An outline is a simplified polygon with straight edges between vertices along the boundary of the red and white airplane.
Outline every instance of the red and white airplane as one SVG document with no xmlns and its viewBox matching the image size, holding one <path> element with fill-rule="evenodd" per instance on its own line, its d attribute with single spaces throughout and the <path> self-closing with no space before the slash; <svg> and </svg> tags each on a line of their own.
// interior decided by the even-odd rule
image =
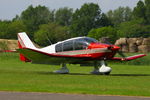
<svg viewBox="0 0 150 100">
<path fill-rule="evenodd" d="M 92 38 L 86 37 L 79 37 L 73 38 L 58 42 L 49 46 L 42 48 L 36 48 L 29 38 L 25 32 L 21 32 L 23 33 L 18 33 L 18 44 L 20 49 L 16 50 L 20 53 L 20 59 L 23 61 L 31 61 L 32 63 L 43 64 L 51 64 L 55 65 L 58 64 L 62 64 L 62 68 L 54 72 L 63 74 L 65 73 L 69 73 L 69 70 L 66 65 L 67 63 L 71 64 L 90 65 L 94 65 L 94 70 L 90 73 L 97 74 L 104 74 L 108 75 L 111 71 L 112 69 L 105 64 L 105 60 L 114 60 L 127 61 L 139 58 L 145 56 L 144 54 L 134 55 L 136 56 L 124 57 L 114 57 L 117 52 L 119 52 L 120 47 L 110 44 L 105 44 L 101 43 L 96 40 Z"/>
</svg>

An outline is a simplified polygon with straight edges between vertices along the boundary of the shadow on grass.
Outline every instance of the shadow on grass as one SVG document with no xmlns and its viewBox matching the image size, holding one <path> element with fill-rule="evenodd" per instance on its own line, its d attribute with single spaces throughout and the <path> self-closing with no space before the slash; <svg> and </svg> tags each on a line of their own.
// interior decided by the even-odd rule
<svg viewBox="0 0 150 100">
<path fill-rule="evenodd" d="M 64 74 L 60 74 L 52 72 L 37 72 L 37 74 L 50 75 L 94 75 L 92 74 L 88 73 L 90 74 L 82 73 L 74 73 Z"/>
<path fill-rule="evenodd" d="M 98 76 L 150 76 L 150 74 L 113 74 L 107 75 L 97 74 L 83 73 L 76 73 L 62 74 L 58 74 L 53 72 L 45 71 L 26 71 L 12 70 L 0 70 L 1 73 L 0 74 L 3 73 L 16 74 L 29 74 L 27 75 L 32 74 L 45 75 L 84 75 L 82 76 L 86 75 L 90 75 L 93 76 L 91 75 L 95 76 L 93 75 Z"/>
<path fill-rule="evenodd" d="M 111 74 L 108 76 L 150 76 L 150 74 Z"/>
<path fill-rule="evenodd" d="M 50 75 L 96 75 L 96 74 L 84 73 L 75 73 L 63 74 L 59 74 L 52 72 L 37 72 L 37 74 Z M 99 75 L 103 76 L 150 76 L 150 74 L 113 74 L 107 75 L 97 74 L 98 77 Z"/>
</svg>

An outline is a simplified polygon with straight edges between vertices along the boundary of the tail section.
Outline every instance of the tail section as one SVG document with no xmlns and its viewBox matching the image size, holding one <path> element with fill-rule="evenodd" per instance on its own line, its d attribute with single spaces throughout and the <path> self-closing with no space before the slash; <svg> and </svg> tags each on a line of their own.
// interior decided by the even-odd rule
<svg viewBox="0 0 150 100">
<path fill-rule="evenodd" d="M 25 32 L 21 32 L 23 33 L 18 33 L 18 42 L 20 43 L 20 47 L 18 48 L 27 48 L 36 49 L 36 48 L 33 44 L 31 40 L 29 38 Z"/>
<path fill-rule="evenodd" d="M 36 48 L 31 41 L 25 32 L 21 32 L 23 33 L 18 33 L 18 45 L 20 49 L 23 48 L 27 48 L 36 49 Z M 20 54 L 20 60 L 23 61 L 28 62 L 31 61 L 22 54 Z"/>
</svg>

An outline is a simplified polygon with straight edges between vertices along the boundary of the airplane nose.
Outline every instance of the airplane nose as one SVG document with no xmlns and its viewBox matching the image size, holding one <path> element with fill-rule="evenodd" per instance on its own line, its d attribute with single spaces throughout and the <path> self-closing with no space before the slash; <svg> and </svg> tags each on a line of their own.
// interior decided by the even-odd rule
<svg viewBox="0 0 150 100">
<path fill-rule="evenodd" d="M 88 49 L 101 48 L 108 48 L 110 50 L 119 50 L 121 48 L 115 45 L 112 45 L 100 43 L 91 43 L 88 47 Z"/>
<path fill-rule="evenodd" d="M 111 50 L 119 50 L 121 48 L 115 45 L 112 45 L 111 48 Z"/>
</svg>

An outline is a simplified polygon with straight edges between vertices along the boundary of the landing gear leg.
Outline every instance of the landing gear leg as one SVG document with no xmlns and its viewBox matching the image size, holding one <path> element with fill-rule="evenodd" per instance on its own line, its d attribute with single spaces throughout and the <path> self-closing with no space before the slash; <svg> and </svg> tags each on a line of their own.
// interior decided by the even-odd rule
<svg viewBox="0 0 150 100">
<path fill-rule="evenodd" d="M 109 75 L 112 70 L 110 67 L 106 66 L 106 64 L 103 59 L 101 62 L 101 67 L 99 69 L 100 74 L 107 75 Z"/>
<path fill-rule="evenodd" d="M 100 61 L 100 63 L 96 62 L 95 62 L 94 66 L 94 70 L 90 73 L 92 74 L 96 74 L 109 75 L 111 71 L 111 68 L 107 66 L 104 60 Z M 102 65 L 101 66 L 101 67 L 98 66 Z"/>
<path fill-rule="evenodd" d="M 65 63 L 62 63 L 62 68 L 61 68 L 58 70 L 54 71 L 54 73 L 63 74 L 68 74 L 69 73 L 69 69 L 67 67 Z"/>
<path fill-rule="evenodd" d="M 99 69 L 99 67 L 98 62 L 95 62 L 94 65 L 94 70 L 90 73 L 93 74 L 100 74 Z"/>
</svg>

